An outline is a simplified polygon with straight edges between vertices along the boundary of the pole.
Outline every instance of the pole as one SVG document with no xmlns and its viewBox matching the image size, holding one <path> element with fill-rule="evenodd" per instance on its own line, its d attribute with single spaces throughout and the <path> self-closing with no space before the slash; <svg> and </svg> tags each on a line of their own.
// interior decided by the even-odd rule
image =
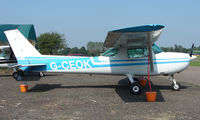
<svg viewBox="0 0 200 120">
<path fill-rule="evenodd" d="M 148 56 L 148 71 L 147 69 L 148 74 L 148 78 L 150 93 L 152 91 L 151 87 L 150 78 L 150 73 L 149 66 L 150 68 L 150 63 L 149 54 Z"/>
</svg>

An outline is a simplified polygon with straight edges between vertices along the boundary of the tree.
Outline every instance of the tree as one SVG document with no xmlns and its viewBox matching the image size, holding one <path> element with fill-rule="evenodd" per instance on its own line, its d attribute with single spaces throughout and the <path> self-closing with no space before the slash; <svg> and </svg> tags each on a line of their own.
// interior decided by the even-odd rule
<svg viewBox="0 0 200 120">
<path fill-rule="evenodd" d="M 189 49 L 182 47 L 182 45 L 179 45 L 175 44 L 174 47 L 161 47 L 162 50 L 166 52 L 180 52 L 189 53 L 191 50 L 191 48 L 187 48 Z M 194 48 L 195 50 L 195 47 Z"/>
<path fill-rule="evenodd" d="M 173 51 L 173 47 L 161 47 L 162 50 L 166 52 L 172 52 Z"/>
<path fill-rule="evenodd" d="M 59 52 L 59 55 L 68 55 L 71 50 L 71 48 L 64 48 L 63 50 Z"/>
<path fill-rule="evenodd" d="M 94 56 L 101 55 L 99 54 L 105 51 L 104 45 L 103 47 L 103 42 L 91 42 L 91 41 L 87 43 L 88 56 L 89 55 Z"/>
<path fill-rule="evenodd" d="M 81 47 L 79 50 L 79 53 L 83 55 L 87 55 L 87 51 L 86 51 L 85 47 Z"/>
<path fill-rule="evenodd" d="M 78 54 L 79 53 L 79 49 L 76 47 L 73 48 L 72 47 L 69 53 L 72 54 Z"/>
<path fill-rule="evenodd" d="M 62 51 L 66 48 L 67 48 L 66 42 L 64 37 L 65 36 L 55 32 L 48 32 L 46 33 L 41 34 L 38 38 L 37 37 L 39 50 L 42 54 L 46 54 L 53 55 L 62 53 Z"/>
</svg>

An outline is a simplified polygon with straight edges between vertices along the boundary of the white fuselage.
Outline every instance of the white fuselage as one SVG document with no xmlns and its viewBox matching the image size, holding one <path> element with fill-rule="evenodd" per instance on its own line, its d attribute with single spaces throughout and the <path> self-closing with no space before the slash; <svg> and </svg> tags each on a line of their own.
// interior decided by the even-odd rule
<svg viewBox="0 0 200 120">
<path fill-rule="evenodd" d="M 148 67 L 148 59 L 147 57 L 139 58 L 126 58 L 128 57 L 119 53 L 118 56 L 114 57 L 98 56 L 100 57 L 87 57 L 57 56 L 49 56 L 43 55 L 39 58 L 27 58 L 29 59 L 29 63 L 33 64 L 37 64 L 37 62 L 46 64 L 47 66 L 43 69 L 37 69 L 37 66 L 35 69 L 31 69 L 31 71 L 50 72 L 57 72 L 78 73 L 99 74 L 122 74 L 127 75 L 125 74 L 142 75 L 147 75 Z M 190 58 L 188 54 L 182 53 L 166 52 L 163 52 L 153 55 L 154 70 L 149 74 L 154 75 L 167 75 L 172 74 L 183 71 L 185 69 L 189 66 Z"/>
</svg>

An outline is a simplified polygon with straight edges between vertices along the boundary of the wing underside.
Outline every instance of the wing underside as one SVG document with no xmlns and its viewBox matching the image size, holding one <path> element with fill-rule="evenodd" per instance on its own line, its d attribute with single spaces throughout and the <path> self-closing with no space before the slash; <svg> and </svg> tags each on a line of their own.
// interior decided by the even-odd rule
<svg viewBox="0 0 200 120">
<path fill-rule="evenodd" d="M 143 47 L 153 43 L 157 41 L 164 27 L 165 26 L 159 25 L 144 25 L 146 26 L 141 26 L 128 28 L 120 29 L 119 30 L 115 30 L 108 32 L 106 39 L 104 43 L 104 46 L 107 47 L 113 47 L 117 48 L 122 47 Z"/>
</svg>

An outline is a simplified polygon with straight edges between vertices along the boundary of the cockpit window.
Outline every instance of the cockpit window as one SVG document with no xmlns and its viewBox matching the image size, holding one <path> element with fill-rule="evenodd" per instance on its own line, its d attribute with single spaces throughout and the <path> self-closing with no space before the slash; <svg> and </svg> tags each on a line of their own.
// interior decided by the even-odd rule
<svg viewBox="0 0 200 120">
<path fill-rule="evenodd" d="M 127 53 L 128 51 L 128 56 L 129 58 L 133 58 L 146 57 L 148 56 L 147 48 L 131 48 L 133 49 L 128 49 Z"/>
<path fill-rule="evenodd" d="M 128 57 L 131 58 L 132 58 L 147 57 L 148 55 L 148 53 L 147 48 L 131 48 L 133 49 L 128 49 Z M 152 45 L 152 49 L 155 55 L 156 54 L 163 52 L 156 44 L 154 44 Z"/>
<path fill-rule="evenodd" d="M 146 57 L 148 56 L 148 52 L 147 48 L 130 48 L 132 49 L 128 49 L 127 52 L 129 58 L 133 58 Z M 111 56 L 114 57 L 118 54 L 119 50 L 120 49 L 112 48 L 108 50 L 101 55 L 104 56 L 109 56 L 107 57 Z M 152 45 L 152 49 L 155 55 L 156 54 L 163 52 L 156 44 L 154 44 Z"/>
<path fill-rule="evenodd" d="M 154 50 L 154 54 L 157 54 L 163 52 L 156 44 L 153 44 L 152 47 L 153 52 Z"/>
<path fill-rule="evenodd" d="M 10 53 L 9 49 L 2 49 L 4 50 L 0 50 L 0 57 L 6 57 L 10 55 Z"/>
<path fill-rule="evenodd" d="M 115 57 L 119 51 L 119 49 L 112 48 L 108 50 L 101 55 L 104 56 L 108 56 L 109 57 L 110 56 Z"/>
</svg>

